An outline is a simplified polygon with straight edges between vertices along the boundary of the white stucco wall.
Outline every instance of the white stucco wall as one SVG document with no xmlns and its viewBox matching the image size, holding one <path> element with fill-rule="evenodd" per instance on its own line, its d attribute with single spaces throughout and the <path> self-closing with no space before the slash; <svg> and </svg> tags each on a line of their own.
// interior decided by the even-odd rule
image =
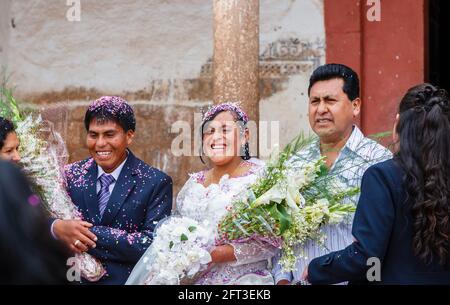
<svg viewBox="0 0 450 305">
<path fill-rule="evenodd" d="M 16 95 L 20 98 L 33 101 L 66 104 L 61 108 L 65 113 L 55 115 L 65 121 L 63 134 L 67 136 L 81 123 L 83 109 L 89 101 L 101 94 L 125 95 L 142 111 L 139 116 L 149 124 L 150 116 L 145 114 L 145 109 L 159 109 L 158 122 L 149 136 L 151 141 L 165 143 L 157 134 L 163 134 L 175 120 L 191 120 L 192 112 L 212 101 L 210 61 L 213 55 L 213 5 L 211 0 L 81 0 L 81 20 L 71 22 L 65 17 L 69 8 L 64 0 L 0 0 L 0 64 L 5 65 L 10 76 L 10 84 L 16 88 Z M 310 132 L 307 116 L 307 91 L 308 79 L 315 66 L 325 62 L 324 46 L 325 38 L 323 0 L 260 0 L 260 75 L 265 84 L 260 103 L 260 120 L 265 121 L 280 121 L 279 140 L 281 147 L 301 131 Z M 81 145 L 83 135 L 81 130 L 72 146 Z M 148 162 L 159 162 L 161 156 L 148 155 Z M 175 157 L 169 157 L 168 164 L 176 164 Z M 86 152 L 77 150 L 76 159 Z M 178 171 L 178 166 L 167 170 Z M 88 94 L 80 94 L 84 89 Z"/>
<path fill-rule="evenodd" d="M 267 45 L 278 40 L 298 39 L 303 43 L 310 43 L 317 56 L 314 62 L 301 56 L 292 56 L 295 60 L 281 60 L 280 64 L 287 62 L 300 63 L 304 68 L 302 72 L 289 75 L 288 80 L 284 85 L 284 89 L 266 99 L 262 99 L 260 103 L 260 120 L 269 121 L 280 120 L 280 146 L 284 146 L 301 131 L 307 134 L 312 132 L 309 125 L 307 115 L 308 100 L 307 91 L 310 76 L 315 66 L 325 63 L 325 34 L 323 0 L 296 0 L 291 1 L 261 0 L 260 43 L 262 53 Z M 284 49 L 279 52 L 287 51 Z"/>
<path fill-rule="evenodd" d="M 12 2 L 11 15 L 15 19 L 16 28 L 11 30 L 9 68 L 14 74 L 13 80 L 19 91 L 26 93 L 34 93 L 80 86 L 119 94 L 123 91 L 133 91 L 143 89 L 154 79 L 190 78 L 198 74 L 201 66 L 212 54 L 212 2 L 203 0 L 150 0 L 81 0 L 81 21 L 70 22 L 65 18 L 68 8 L 65 0 L 21 0 Z"/>
</svg>

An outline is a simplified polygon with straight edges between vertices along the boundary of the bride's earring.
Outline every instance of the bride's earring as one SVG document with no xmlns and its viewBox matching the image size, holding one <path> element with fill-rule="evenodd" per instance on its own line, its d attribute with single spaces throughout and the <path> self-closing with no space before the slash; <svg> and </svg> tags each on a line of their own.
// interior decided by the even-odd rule
<svg viewBox="0 0 450 305">
<path fill-rule="evenodd" d="M 247 141 L 245 144 L 241 146 L 241 150 L 240 154 L 241 158 L 245 160 L 249 160 L 251 158 L 249 148 L 249 144 Z"/>
</svg>

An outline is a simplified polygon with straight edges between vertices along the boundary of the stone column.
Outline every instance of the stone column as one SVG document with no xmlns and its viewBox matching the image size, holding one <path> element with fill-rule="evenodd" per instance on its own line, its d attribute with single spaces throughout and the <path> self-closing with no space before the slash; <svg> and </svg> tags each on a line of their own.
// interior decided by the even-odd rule
<svg viewBox="0 0 450 305">
<path fill-rule="evenodd" d="M 240 102 L 249 115 L 250 119 L 257 123 L 259 119 L 259 0 L 214 0 L 213 11 L 214 9 L 214 52 L 213 65 L 214 69 L 213 84 L 213 98 L 215 104 L 232 100 Z M 257 155 L 257 137 L 256 130 L 252 132 L 251 151 L 253 155 Z"/>
</svg>

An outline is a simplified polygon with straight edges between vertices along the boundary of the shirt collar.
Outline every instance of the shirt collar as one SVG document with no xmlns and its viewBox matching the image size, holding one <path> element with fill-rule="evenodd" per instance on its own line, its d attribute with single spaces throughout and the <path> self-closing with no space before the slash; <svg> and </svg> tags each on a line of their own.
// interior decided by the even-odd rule
<svg viewBox="0 0 450 305">
<path fill-rule="evenodd" d="M 355 125 L 353 125 L 353 129 L 351 134 L 346 143 L 344 147 L 348 148 L 350 150 L 353 152 L 357 153 L 360 146 L 365 137 L 364 136 L 360 129 Z"/>
<path fill-rule="evenodd" d="M 341 151 L 346 148 L 353 152 L 358 153 L 358 149 L 362 142 L 364 138 L 364 136 L 360 129 L 355 125 L 353 125 L 352 133 L 341 150 Z M 320 139 L 318 136 L 313 143 L 312 147 L 311 147 L 314 153 L 319 155 L 319 157 L 321 153 L 320 150 Z"/>
<path fill-rule="evenodd" d="M 127 154 L 127 158 L 111 173 L 108 174 L 114 177 L 115 181 L 117 181 L 124 166 L 128 158 L 128 151 Z M 101 175 L 105 174 L 105 172 L 99 165 L 98 167 L 98 175 L 97 179 L 99 179 Z"/>
</svg>

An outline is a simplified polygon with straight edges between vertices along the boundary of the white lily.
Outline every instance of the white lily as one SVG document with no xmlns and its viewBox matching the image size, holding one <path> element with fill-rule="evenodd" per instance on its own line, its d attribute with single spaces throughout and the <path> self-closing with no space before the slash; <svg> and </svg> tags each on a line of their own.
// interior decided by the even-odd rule
<svg viewBox="0 0 450 305">
<path fill-rule="evenodd" d="M 299 192 L 299 188 L 297 184 L 296 183 L 292 183 L 291 179 L 288 178 L 287 192 L 286 197 L 286 201 L 288 205 L 294 212 L 298 212 L 300 208 L 304 207 L 305 201 L 305 200 L 301 193 Z"/>
<path fill-rule="evenodd" d="M 286 190 L 285 183 L 281 183 L 279 182 L 276 184 L 270 189 L 255 200 L 252 204 L 253 208 L 261 205 L 269 204 L 272 200 L 272 202 L 281 203 L 282 200 L 286 198 Z"/>
</svg>

